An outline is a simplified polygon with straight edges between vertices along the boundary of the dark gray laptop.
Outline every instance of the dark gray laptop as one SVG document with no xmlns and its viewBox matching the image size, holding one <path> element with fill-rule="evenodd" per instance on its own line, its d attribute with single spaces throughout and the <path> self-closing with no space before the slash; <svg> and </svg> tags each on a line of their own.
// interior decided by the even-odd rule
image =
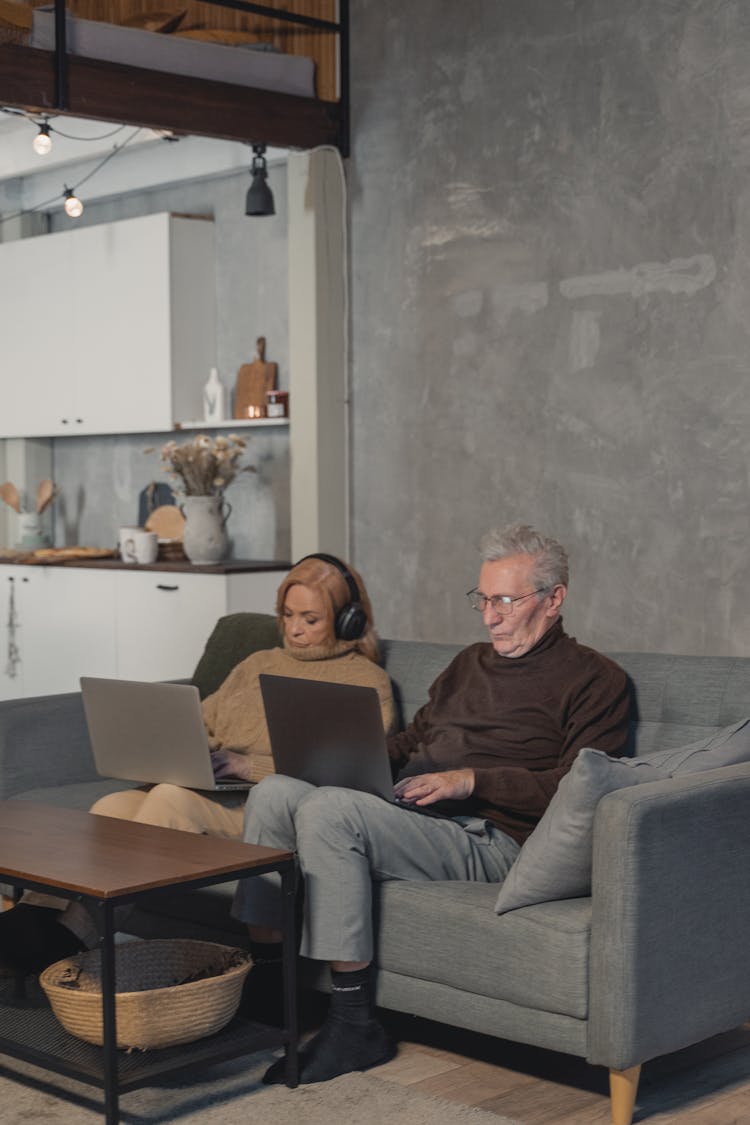
<svg viewBox="0 0 750 1125">
<path fill-rule="evenodd" d="M 166 782 L 198 790 L 225 791 L 249 788 L 250 783 L 241 781 L 217 781 L 214 777 L 206 729 L 203 723 L 198 689 L 192 685 L 82 677 L 80 681 L 84 707 L 96 768 L 101 776 L 153 783 Z"/>
<path fill-rule="evenodd" d="M 276 772 L 300 779 L 317 786 L 337 786 L 372 793 L 394 803 L 393 784 L 378 693 L 374 688 L 262 674 L 259 678 Z"/>
</svg>

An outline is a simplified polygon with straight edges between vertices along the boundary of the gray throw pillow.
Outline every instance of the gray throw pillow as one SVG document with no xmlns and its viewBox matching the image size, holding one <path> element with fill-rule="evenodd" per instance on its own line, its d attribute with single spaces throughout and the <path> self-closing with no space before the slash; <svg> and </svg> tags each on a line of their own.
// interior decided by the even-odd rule
<svg viewBox="0 0 750 1125">
<path fill-rule="evenodd" d="M 606 794 L 621 788 L 664 778 L 668 775 L 645 760 L 612 758 L 602 751 L 585 748 L 580 750 L 570 770 L 563 778 L 540 822 L 525 842 L 501 887 L 495 907 L 498 914 L 536 903 L 590 895 L 591 887 L 593 824 L 597 802 Z"/>
<path fill-rule="evenodd" d="M 644 782 L 679 776 L 750 761 L 750 719 L 744 718 L 715 733 L 686 746 L 659 751 L 633 759 L 616 759 L 594 749 L 581 749 L 568 775 L 563 778 L 542 819 L 526 841 L 501 888 L 495 908 L 498 914 L 534 903 L 588 895 L 591 890 L 593 824 L 597 802 L 606 794 L 620 788 Z"/>
</svg>

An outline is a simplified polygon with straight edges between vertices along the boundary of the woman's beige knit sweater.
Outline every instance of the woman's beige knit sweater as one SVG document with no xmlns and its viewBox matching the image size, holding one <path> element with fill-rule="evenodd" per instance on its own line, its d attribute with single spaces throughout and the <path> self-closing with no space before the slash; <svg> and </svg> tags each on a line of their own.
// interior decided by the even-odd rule
<svg viewBox="0 0 750 1125">
<path fill-rule="evenodd" d="M 258 781 L 274 771 L 258 676 L 262 673 L 373 687 L 378 691 L 386 734 L 395 729 L 395 713 L 390 680 L 385 670 L 352 649 L 320 659 L 297 658 L 284 649 L 276 648 L 253 653 L 235 667 L 217 691 L 203 701 L 202 710 L 211 749 L 226 749 L 247 755 L 252 763 L 249 780 Z"/>
</svg>

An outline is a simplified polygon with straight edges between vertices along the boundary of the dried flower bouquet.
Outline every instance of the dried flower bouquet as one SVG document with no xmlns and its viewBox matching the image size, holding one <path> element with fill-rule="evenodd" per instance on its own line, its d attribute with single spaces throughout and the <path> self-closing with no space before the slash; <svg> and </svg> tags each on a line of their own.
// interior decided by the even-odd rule
<svg viewBox="0 0 750 1125">
<path fill-rule="evenodd" d="M 235 434 L 213 438 L 200 433 L 195 439 L 182 445 L 170 440 L 162 446 L 160 453 L 162 465 L 176 482 L 175 492 L 188 496 L 219 496 L 240 472 L 256 472 L 255 466 L 249 465 L 240 466 L 239 462 L 246 447 L 245 441 Z"/>
</svg>

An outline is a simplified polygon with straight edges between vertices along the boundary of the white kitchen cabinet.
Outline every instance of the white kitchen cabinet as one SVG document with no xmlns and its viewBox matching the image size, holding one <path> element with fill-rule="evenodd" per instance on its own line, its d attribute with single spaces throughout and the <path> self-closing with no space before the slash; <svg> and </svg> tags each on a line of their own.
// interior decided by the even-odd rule
<svg viewBox="0 0 750 1125">
<path fill-rule="evenodd" d="M 240 571 L 218 574 L 120 568 L 0 565 L 0 699 L 77 691 L 81 674 L 144 680 L 190 678 L 218 618 L 228 613 L 248 611 L 274 613 L 276 591 L 286 570 Z M 11 641 L 15 646 L 19 661 L 9 663 Z"/>
<path fill-rule="evenodd" d="M 149 680 L 187 678 L 192 675 L 209 636 L 219 618 L 228 613 L 247 611 L 274 613 L 276 591 L 283 577 L 283 571 L 218 574 L 118 570 L 117 577 L 116 618 L 117 640 L 117 673 L 118 677 Z"/>
<path fill-rule="evenodd" d="M 24 632 L 21 625 L 26 588 L 23 584 L 24 577 L 28 583 L 28 568 L 4 566 L 0 569 L 0 700 L 24 695 L 24 665 L 22 657 L 24 640 Z"/>
<path fill-rule="evenodd" d="M 0 570 L 0 596 L 2 619 L 0 630 L 0 698 L 40 695 L 78 690 L 80 675 L 114 676 L 116 672 L 115 613 L 115 572 L 36 566 L 2 566 Z M 15 646 L 15 654 L 9 649 L 12 641 Z"/>
<path fill-rule="evenodd" d="M 0 286 L 2 290 L 0 305 L 0 386 L 3 392 L 0 413 L 0 436 L 41 435 L 60 431 L 60 420 L 67 409 L 66 403 L 73 374 L 72 350 L 68 342 L 70 335 L 69 253 L 70 243 L 67 235 L 50 235 L 30 238 L 0 244 Z"/>
<path fill-rule="evenodd" d="M 203 650 L 206 640 L 217 620 L 226 610 L 226 584 L 223 577 L 214 575 L 162 574 L 154 572 L 118 572 L 116 607 L 118 646 L 118 674 L 121 678 L 148 680 L 184 678 L 191 675 Z"/>
<path fill-rule="evenodd" d="M 5 390 L 0 418 L 0 438 L 170 431 L 176 421 L 202 415 L 202 387 L 215 358 L 215 281 L 213 225 L 210 221 L 160 213 L 0 244 L 0 283 L 4 296 L 0 308 L 0 386 Z"/>
</svg>

